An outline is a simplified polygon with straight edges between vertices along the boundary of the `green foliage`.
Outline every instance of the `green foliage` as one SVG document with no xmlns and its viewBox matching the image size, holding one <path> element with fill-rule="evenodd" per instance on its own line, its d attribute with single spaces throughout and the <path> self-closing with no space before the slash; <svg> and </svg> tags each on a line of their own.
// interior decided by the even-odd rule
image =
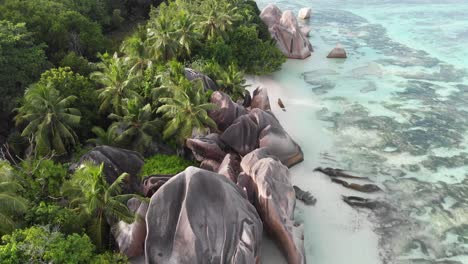
<svg viewBox="0 0 468 264">
<path fill-rule="evenodd" d="M 145 160 L 145 164 L 142 171 L 142 176 L 146 176 L 158 174 L 176 174 L 184 170 L 190 166 L 195 166 L 192 162 L 175 155 L 167 155 L 157 154 Z"/>
<path fill-rule="evenodd" d="M 71 51 L 60 61 L 59 66 L 63 68 L 68 67 L 74 72 L 79 74 L 83 76 L 87 76 L 92 72 L 96 70 L 93 64 L 90 63 L 87 59 L 82 56 L 79 55 L 72 51 Z"/>
<path fill-rule="evenodd" d="M 20 193 L 23 189 L 22 187 L 15 178 L 14 171 L 12 167 L 5 161 L 0 161 L 0 236 L 7 233 L 11 232 L 14 228 L 18 226 L 18 221 L 15 221 L 24 213 L 25 213 L 28 207 L 28 203 L 26 199 L 21 196 Z"/>
<path fill-rule="evenodd" d="M 48 228 L 44 227 L 31 227 L 26 229 L 20 229 L 16 230 L 10 235 L 6 235 L 2 237 L 3 245 L 0 245 L 0 262 L 5 264 L 28 263 L 68 263 L 70 264 L 89 263 L 89 260 L 93 258 L 95 248 L 87 235 L 82 235 L 74 234 L 66 236 L 57 231 L 52 231 Z"/>
<path fill-rule="evenodd" d="M 29 191 L 25 193 L 30 200 L 38 202 L 43 200 L 52 199 L 56 199 L 60 197 L 60 189 L 67 176 L 67 168 L 65 164 L 57 163 L 49 159 L 29 159 L 20 163 L 19 172 Z"/>
<path fill-rule="evenodd" d="M 121 185 L 129 175 L 125 173 L 118 177 L 112 184 L 108 184 L 103 173 L 103 165 L 97 166 L 89 163 L 76 171 L 71 180 L 64 184 L 62 190 L 64 195 L 69 198 L 69 206 L 81 214 L 89 217 L 89 223 L 87 227 L 87 232 L 90 236 L 98 249 L 104 249 L 109 247 L 109 236 L 110 228 L 106 219 L 121 220 L 128 222 L 134 220 L 134 216 L 129 210 L 125 203 L 131 198 L 139 196 L 131 194 L 121 194 Z"/>
<path fill-rule="evenodd" d="M 73 211 L 71 209 L 56 205 L 57 204 L 48 203 L 41 201 L 38 205 L 30 209 L 26 214 L 25 219 L 29 225 L 48 225 L 53 228 L 57 228 L 66 234 L 81 233 L 83 229 L 84 224 L 87 219 L 77 214 Z"/>
<path fill-rule="evenodd" d="M 76 96 L 72 96 L 62 97 L 58 90 L 54 89 L 51 85 L 35 84 L 27 89 L 21 106 L 17 109 L 18 113 L 15 118 L 17 125 L 26 125 L 22 132 L 22 136 L 32 137 L 35 147 L 35 151 L 40 155 L 45 155 L 54 151 L 59 155 L 65 154 L 75 146 L 78 142 L 78 138 L 73 128 L 78 126 L 81 119 L 81 115 L 78 109 L 69 107 L 76 100 Z"/>
<path fill-rule="evenodd" d="M 14 24 L 8 21 L 0 21 L 0 91 L 2 95 L 0 101 L 0 111 L 5 112 L 9 112 L 14 106 L 14 99 L 22 95 L 26 86 L 32 83 L 39 77 L 41 72 L 46 69 L 48 65 L 44 51 L 45 46 L 41 44 L 35 46 L 32 34 L 26 30 L 25 23 Z"/>
<path fill-rule="evenodd" d="M 100 25 L 72 8 L 72 7 L 58 1 L 48 0 L 22 1 L 12 0 L 4 0 L 0 8 L 0 18 L 4 19 L 17 23 L 24 22 L 29 31 L 35 33 L 36 43 L 47 43 L 47 54 L 52 62 L 59 62 L 70 50 L 89 58 L 93 58 L 97 52 L 102 50 L 105 46 L 105 40 L 102 34 Z"/>
<path fill-rule="evenodd" d="M 125 58 L 119 57 L 116 52 L 112 57 L 107 54 L 101 55 L 102 62 L 98 65 L 101 71 L 94 72 L 90 77 L 104 87 L 98 90 L 99 96 L 101 103 L 99 111 L 104 112 L 111 112 L 118 115 L 122 114 L 124 110 L 123 99 L 131 99 L 139 96 L 137 92 L 133 89 L 137 81 L 137 77 L 131 73 Z"/>
<path fill-rule="evenodd" d="M 112 263 L 113 264 L 125 264 L 130 263 L 127 257 L 121 254 L 107 251 L 105 253 L 97 255 L 91 260 L 91 264 L 108 264 Z"/>
<path fill-rule="evenodd" d="M 74 102 L 74 106 L 81 112 L 81 118 L 78 133 L 82 138 L 89 136 L 92 126 L 98 121 L 96 113 L 98 109 L 97 91 L 93 83 L 87 78 L 79 74 L 74 73 L 70 68 L 67 67 L 63 68 L 54 68 L 43 73 L 38 83 L 45 86 L 49 86 L 58 91 L 62 97 L 75 96 L 77 98 Z"/>
<path fill-rule="evenodd" d="M 154 118 L 152 108 L 150 104 L 143 105 L 138 98 L 127 100 L 127 105 L 123 109 L 123 115 L 120 116 L 116 114 L 110 114 L 109 118 L 117 121 L 112 125 L 122 131 L 115 139 L 118 144 L 139 152 L 143 154 L 151 144 L 155 136 L 159 134 L 160 128 L 162 125 L 161 121 Z"/>
</svg>

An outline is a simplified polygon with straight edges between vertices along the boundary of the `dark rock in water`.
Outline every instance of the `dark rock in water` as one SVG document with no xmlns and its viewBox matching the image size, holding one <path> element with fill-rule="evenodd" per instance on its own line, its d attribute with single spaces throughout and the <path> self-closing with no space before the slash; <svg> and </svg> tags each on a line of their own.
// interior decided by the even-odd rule
<svg viewBox="0 0 468 264">
<path fill-rule="evenodd" d="M 347 56 L 346 52 L 343 47 L 337 46 L 328 54 L 327 58 L 347 58 Z"/>
<path fill-rule="evenodd" d="M 295 192 L 296 198 L 302 201 L 307 205 L 315 205 L 317 201 L 318 200 L 314 197 L 313 197 L 311 193 L 306 191 L 301 190 L 298 186 L 294 185 L 293 187 Z"/>
<path fill-rule="evenodd" d="M 227 154 L 222 162 L 219 166 L 217 173 L 223 175 L 231 180 L 235 183 L 237 183 L 237 179 L 240 172 L 241 172 L 240 161 L 240 157 L 236 154 L 235 154 L 229 153 L 231 154 Z"/>
<path fill-rule="evenodd" d="M 258 127 L 252 119 L 247 115 L 243 115 L 234 121 L 232 125 L 227 128 L 220 137 L 223 143 L 235 150 L 238 153 L 243 156 L 247 154 L 252 151 L 258 147 L 258 137 L 259 131 Z"/>
<path fill-rule="evenodd" d="M 148 204 L 145 202 L 141 202 L 135 198 L 131 198 L 126 204 L 133 203 L 135 204 L 128 207 L 132 212 L 136 214 L 135 220 L 130 224 L 123 221 L 120 221 L 112 227 L 111 231 L 114 237 L 120 252 L 128 257 L 134 257 L 139 256 L 144 254 L 144 245 L 147 232 L 146 225 L 145 217 L 148 209 Z M 131 207 L 136 207 L 133 211 Z"/>
<path fill-rule="evenodd" d="M 246 90 L 244 95 L 244 99 L 242 105 L 246 108 L 250 107 L 251 106 L 252 98 L 252 97 L 249 91 L 247 90 Z"/>
<path fill-rule="evenodd" d="M 143 192 L 144 196 L 149 198 L 164 184 L 174 175 L 152 175 L 147 177 L 143 180 Z"/>
<path fill-rule="evenodd" d="M 341 177 L 345 178 L 362 179 L 367 179 L 368 181 L 368 177 L 360 177 L 351 175 L 344 172 L 343 170 L 339 169 L 329 168 L 331 167 L 324 168 L 318 167 L 314 169 L 314 171 L 318 171 L 323 173 L 329 176 L 330 177 Z"/>
<path fill-rule="evenodd" d="M 262 237 L 262 222 L 255 209 L 242 195 L 238 187 L 224 176 L 211 172 L 193 167 L 189 167 L 183 172 L 177 175 L 163 186 L 152 196 L 146 217 L 148 232 L 145 243 L 145 251 L 146 263 L 150 264 L 157 263 L 199 264 L 214 263 L 238 263 L 243 264 L 256 263 L 260 253 L 260 245 Z"/>
<path fill-rule="evenodd" d="M 312 86 L 312 90 L 315 94 L 319 95 L 323 95 L 335 88 L 336 84 L 333 82 L 329 80 L 325 79 L 309 79 L 305 81 Z"/>
<path fill-rule="evenodd" d="M 218 91 L 213 93 L 211 97 L 210 102 L 217 105 L 218 109 L 209 111 L 209 115 L 215 122 L 220 130 L 223 131 L 232 124 L 232 122 L 240 116 L 247 114 L 247 110 L 243 107 L 233 102 L 227 94 Z"/>
<path fill-rule="evenodd" d="M 258 108 L 265 111 L 270 110 L 271 110 L 267 89 L 262 87 L 258 87 L 253 91 L 253 95 L 251 105 L 251 109 Z"/>
<path fill-rule="evenodd" d="M 202 161 L 206 159 L 211 159 L 220 162 L 225 158 L 226 152 L 222 149 L 224 149 L 224 145 L 221 140 L 218 134 L 213 133 L 206 136 L 186 140 L 186 144 L 189 149 L 191 149 L 195 157 L 198 161 Z"/>
<path fill-rule="evenodd" d="M 306 263 L 304 251 L 303 229 L 302 225 L 296 225 L 294 221 L 294 214 L 296 195 L 291 182 L 288 168 L 278 161 L 271 158 L 264 158 L 255 163 L 249 174 L 256 186 L 255 205 L 263 221 L 266 230 L 274 239 L 278 244 L 290 264 L 301 264 Z"/>
<path fill-rule="evenodd" d="M 218 88 L 216 84 L 212 79 L 205 75 L 194 70 L 189 68 L 185 68 L 184 74 L 185 72 L 185 77 L 190 81 L 198 80 L 202 81 L 203 85 L 205 90 L 211 90 L 215 91 L 219 89 Z"/>
<path fill-rule="evenodd" d="M 362 185 L 354 183 L 349 183 L 345 181 L 335 178 L 334 179 L 333 177 L 332 182 L 340 184 L 345 187 L 351 189 L 362 192 L 370 193 L 373 192 L 382 191 L 377 185 L 371 184 L 366 184 Z"/>
<path fill-rule="evenodd" d="M 311 55 L 313 49 L 308 39 L 301 29 L 292 11 L 288 10 L 283 13 L 279 9 L 278 7 L 272 4 L 268 4 L 261 12 L 260 17 L 266 24 L 272 37 L 276 42 L 278 47 L 282 52 L 285 55 L 289 58 L 300 59 L 304 59 Z"/>
<path fill-rule="evenodd" d="M 122 188 L 123 193 L 131 193 L 140 192 L 139 180 L 138 176 L 144 164 L 144 160 L 141 154 L 137 152 L 119 148 L 107 146 L 97 146 L 81 157 L 78 162 L 71 165 L 69 169 L 70 171 L 74 171 L 86 162 L 88 161 L 98 165 L 103 164 L 104 174 L 108 183 L 111 184 L 123 173 L 131 174 L 125 181 Z"/>
<path fill-rule="evenodd" d="M 352 206 L 367 208 L 373 210 L 377 208 L 378 208 L 380 203 L 377 201 L 360 197 L 352 196 L 342 196 L 343 201 Z"/>
<path fill-rule="evenodd" d="M 214 160 L 206 159 L 201 162 L 200 167 L 202 169 L 214 172 L 217 172 L 219 170 L 220 164 L 220 163 Z"/>
<path fill-rule="evenodd" d="M 283 103 L 279 97 L 278 100 L 278 104 L 283 111 L 286 111 L 285 107 Z"/>
</svg>

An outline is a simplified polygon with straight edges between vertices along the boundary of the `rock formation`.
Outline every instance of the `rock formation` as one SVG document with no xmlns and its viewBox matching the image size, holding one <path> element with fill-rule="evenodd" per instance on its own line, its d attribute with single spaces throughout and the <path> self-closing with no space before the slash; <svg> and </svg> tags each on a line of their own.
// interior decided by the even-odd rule
<svg viewBox="0 0 468 264">
<path fill-rule="evenodd" d="M 328 54 L 327 58 L 347 58 L 347 56 L 346 52 L 342 46 L 338 45 Z"/>
<path fill-rule="evenodd" d="M 211 90 L 215 91 L 219 89 L 218 88 L 216 84 L 212 79 L 205 75 L 194 70 L 189 68 L 185 68 L 184 73 L 186 78 L 190 81 L 198 80 L 202 81 L 204 89 L 207 90 Z"/>
<path fill-rule="evenodd" d="M 146 263 L 181 263 L 201 264 L 208 263 L 238 263 L 245 264 L 254 263 L 258 260 L 262 233 L 262 223 L 255 209 L 242 195 L 240 190 L 232 181 L 221 175 L 194 167 L 189 167 L 183 172 L 175 176 L 165 184 L 152 196 L 146 217 L 147 227 L 148 232 L 145 243 L 145 249 Z"/>
<path fill-rule="evenodd" d="M 275 159 L 269 158 L 264 158 L 257 161 L 251 168 L 247 168 L 255 186 L 255 205 L 264 224 L 266 231 L 272 235 L 285 255 L 289 264 L 301 264 L 305 263 L 304 243 L 303 230 L 302 226 L 294 224 L 294 213 L 296 197 L 294 188 L 291 183 L 288 168 Z M 247 158 L 251 161 L 253 159 Z"/>
<path fill-rule="evenodd" d="M 251 109 L 258 108 L 262 110 L 271 110 L 268 94 L 266 89 L 262 87 L 257 87 L 253 92 L 252 100 L 250 105 Z"/>
<path fill-rule="evenodd" d="M 209 115 L 215 122 L 220 130 L 223 131 L 236 119 L 240 116 L 246 114 L 247 110 L 243 107 L 233 102 L 227 94 L 218 91 L 213 93 L 211 97 L 210 102 L 217 105 L 218 109 L 209 111 Z"/>
<path fill-rule="evenodd" d="M 277 6 L 270 4 L 261 11 L 260 17 L 268 27 L 270 33 L 277 44 L 279 49 L 289 58 L 300 59 L 304 59 L 311 55 L 312 50 L 313 52 L 312 46 L 306 36 L 301 31 L 297 20 L 292 11 L 289 10 L 282 13 Z"/>
<path fill-rule="evenodd" d="M 131 174 L 127 178 L 123 188 L 123 193 L 130 193 L 141 192 L 140 188 L 138 176 L 144 164 L 144 158 L 137 152 L 119 148 L 108 146 L 97 146 L 81 157 L 78 162 L 71 165 L 69 170 L 73 171 L 81 166 L 87 161 L 91 162 L 97 165 L 103 164 L 103 168 L 106 179 L 109 184 L 113 183 L 124 172 Z"/>
<path fill-rule="evenodd" d="M 309 19 L 311 14 L 311 8 L 302 8 L 299 10 L 298 17 L 298 18 L 303 19 Z"/>
<path fill-rule="evenodd" d="M 186 144 L 189 149 L 191 149 L 195 157 L 198 161 L 202 161 L 206 159 L 211 159 L 220 162 L 225 158 L 226 152 L 223 150 L 224 146 L 218 134 L 213 133 L 206 136 L 189 139 L 187 139 Z"/>
<path fill-rule="evenodd" d="M 229 146 L 242 156 L 244 156 L 258 147 L 258 139 L 259 129 L 256 123 L 247 115 L 243 115 L 234 121 L 223 133 L 220 138 L 225 144 Z"/>
</svg>

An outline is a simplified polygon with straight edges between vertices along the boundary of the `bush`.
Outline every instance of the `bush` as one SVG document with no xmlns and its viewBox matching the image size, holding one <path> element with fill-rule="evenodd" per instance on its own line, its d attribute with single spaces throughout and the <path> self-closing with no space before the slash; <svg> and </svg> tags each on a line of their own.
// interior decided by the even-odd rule
<svg viewBox="0 0 468 264">
<path fill-rule="evenodd" d="M 189 166 L 196 165 L 192 162 L 184 159 L 178 156 L 174 155 L 166 155 L 158 154 L 145 160 L 145 164 L 143 168 L 142 175 L 145 176 L 159 174 L 176 174 L 184 170 Z"/>
<path fill-rule="evenodd" d="M 71 209 L 62 207 L 57 205 L 44 202 L 40 202 L 40 204 L 28 211 L 25 218 L 29 225 L 49 225 L 54 228 L 57 228 L 66 234 L 79 233 L 83 232 L 83 227 L 85 223 L 86 219 L 72 211 Z"/>
<path fill-rule="evenodd" d="M 6 235 L 2 237 L 3 245 L 0 246 L 0 263 L 8 264 L 25 263 L 71 263 L 75 264 L 84 263 L 89 263 L 89 260 L 93 257 L 95 248 L 91 241 L 87 235 L 82 235 L 74 234 L 66 236 L 57 231 L 52 231 L 46 227 L 29 227 L 31 228 L 15 230 L 11 235 Z"/>
</svg>

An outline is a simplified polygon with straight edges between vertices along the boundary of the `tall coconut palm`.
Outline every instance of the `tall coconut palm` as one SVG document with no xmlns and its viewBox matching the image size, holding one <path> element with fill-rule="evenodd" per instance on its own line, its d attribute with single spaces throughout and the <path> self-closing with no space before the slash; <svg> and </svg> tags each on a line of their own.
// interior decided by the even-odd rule
<svg viewBox="0 0 468 264">
<path fill-rule="evenodd" d="M 49 85 L 37 84 L 28 88 L 25 93 L 22 106 L 17 109 L 18 115 L 15 117 L 17 125 L 28 123 L 22 132 L 22 136 L 28 137 L 32 137 L 35 144 L 36 150 L 39 155 L 49 154 L 53 151 L 60 155 L 65 153 L 78 143 L 78 138 L 73 128 L 79 125 L 81 117 L 80 111 L 70 106 L 76 98 L 75 96 L 61 97 L 58 91 Z"/>
<path fill-rule="evenodd" d="M 147 47 L 146 37 L 146 33 L 142 34 L 140 30 L 136 34 L 126 39 L 121 46 L 121 50 L 127 57 L 126 61 L 128 65 L 129 69 L 129 73 L 135 75 L 139 76 L 143 75 L 144 71 L 149 68 L 153 67 L 153 60 L 151 56 L 149 47 Z"/>
<path fill-rule="evenodd" d="M 133 220 L 134 216 L 129 210 L 125 203 L 130 198 L 139 196 L 131 194 L 121 194 L 121 185 L 129 175 L 125 173 L 119 176 L 112 184 L 108 184 L 103 173 L 103 165 L 97 166 L 87 162 L 85 165 L 76 171 L 71 180 L 65 183 L 62 190 L 63 194 L 69 198 L 69 206 L 81 214 L 87 215 L 89 219 L 88 233 L 99 249 L 105 249 L 109 245 L 107 240 L 110 228 L 108 221 L 112 222 L 120 220 L 128 222 Z"/>
<path fill-rule="evenodd" d="M 22 214 L 26 212 L 28 205 L 27 200 L 20 196 L 18 192 L 22 190 L 22 186 L 15 180 L 13 174 L 13 170 L 9 164 L 5 161 L 0 161 L 0 236 L 7 234 L 14 230 L 17 224 L 13 218 L 15 215 L 17 216 Z"/>
<path fill-rule="evenodd" d="M 91 74 L 91 78 L 103 86 L 104 87 L 98 90 L 99 96 L 101 103 L 99 110 L 101 112 L 113 112 L 117 114 L 121 114 L 123 110 L 122 99 L 138 97 L 140 95 L 133 89 L 137 80 L 137 76 L 131 74 L 127 62 L 128 58 L 119 57 L 116 52 L 110 59 L 106 53 L 100 57 L 104 61 L 98 64 L 100 70 Z"/>
<path fill-rule="evenodd" d="M 207 98 L 200 82 L 191 82 L 186 80 L 179 82 L 179 86 L 172 90 L 172 97 L 167 97 L 159 99 L 159 100 L 163 105 L 158 108 L 157 113 L 163 113 L 163 118 L 167 120 L 165 128 L 163 132 L 163 137 L 166 138 L 173 136 L 182 144 L 184 144 L 186 139 L 192 136 L 193 132 L 198 132 L 205 131 L 209 128 L 216 128 L 216 124 L 208 115 L 207 111 L 215 109 L 217 107 L 211 103 L 207 103 Z"/>
<path fill-rule="evenodd" d="M 147 44 L 153 57 L 160 60 L 167 61 L 177 56 L 179 51 L 179 46 L 177 38 L 174 36 L 176 35 L 171 18 L 163 12 L 160 12 L 157 17 L 150 21 L 149 25 L 147 29 Z"/>
<path fill-rule="evenodd" d="M 222 70 L 219 74 L 219 78 L 216 82 L 221 90 L 231 95 L 235 100 L 243 97 L 245 93 L 245 89 L 248 85 L 245 84 L 246 82 L 244 78 L 244 73 L 238 69 L 237 65 L 231 64 L 227 70 Z"/>
<path fill-rule="evenodd" d="M 175 35 L 177 39 L 178 43 L 180 47 L 180 52 L 179 52 L 182 57 L 186 56 L 190 56 L 191 53 L 194 46 L 199 43 L 198 38 L 199 40 L 199 35 L 196 31 L 196 25 L 194 19 L 194 17 L 184 10 L 181 10 L 178 15 L 175 22 Z"/>
<path fill-rule="evenodd" d="M 206 8 L 205 12 L 199 15 L 199 27 L 205 38 L 210 39 L 220 36 L 225 37 L 227 31 L 231 29 L 235 21 L 241 19 L 237 13 L 237 7 L 234 6 L 226 1 L 209 0 L 204 3 L 204 6 Z"/>
<path fill-rule="evenodd" d="M 133 150 L 143 153 L 145 152 L 152 142 L 154 136 L 159 133 L 161 125 L 161 121 L 153 117 L 153 111 L 150 103 L 143 106 L 140 100 L 136 99 L 128 100 L 127 105 L 124 109 L 123 115 L 121 116 L 114 114 L 110 114 L 109 118 L 118 121 L 112 125 L 123 131 L 116 139 L 119 144 L 128 147 Z"/>
<path fill-rule="evenodd" d="M 96 135 L 96 138 L 88 139 L 87 142 L 90 143 L 97 145 L 117 146 L 117 135 L 116 126 L 111 125 L 105 131 L 103 128 L 96 126 L 92 128 L 92 132 Z"/>
</svg>

